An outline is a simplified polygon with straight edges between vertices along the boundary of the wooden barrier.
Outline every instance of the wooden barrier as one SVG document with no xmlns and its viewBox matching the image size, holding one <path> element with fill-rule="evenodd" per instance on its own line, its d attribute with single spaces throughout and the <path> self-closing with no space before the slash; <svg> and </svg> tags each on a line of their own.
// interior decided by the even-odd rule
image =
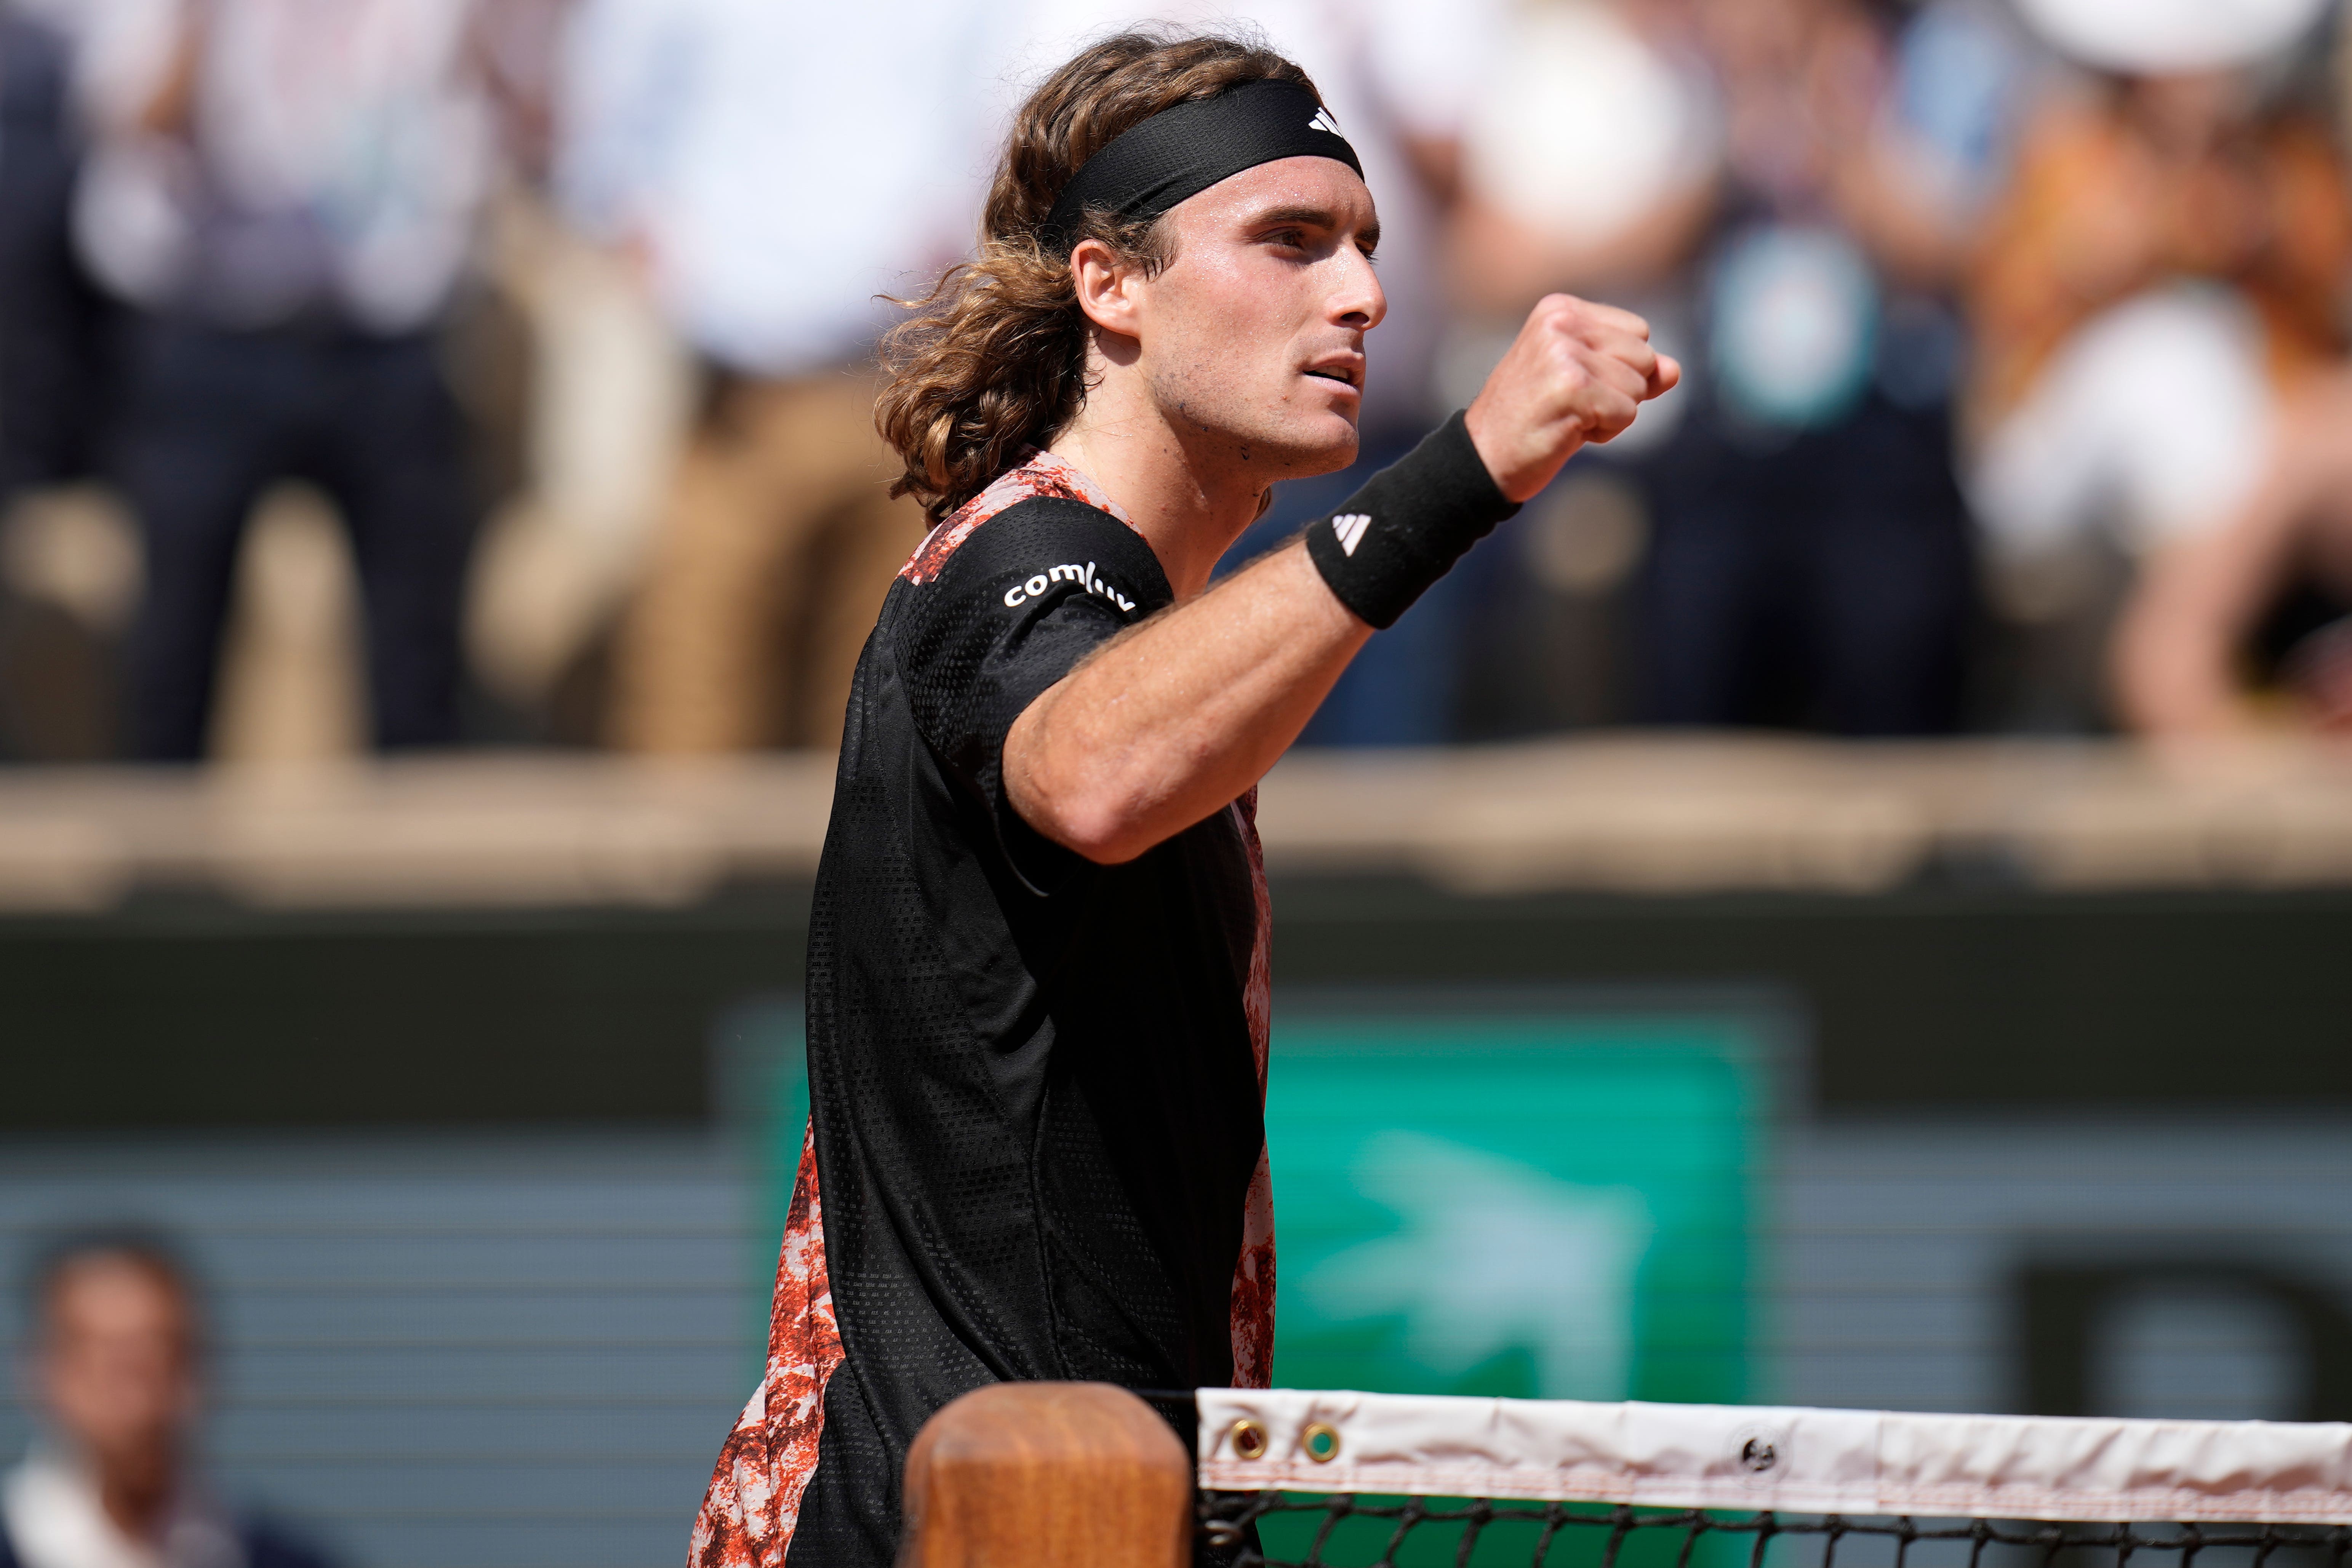
<svg viewBox="0 0 2352 1568">
<path fill-rule="evenodd" d="M 1014 1383 L 979 1389 L 950 1403 L 926 1425 L 909 1452 L 906 1470 L 906 1532 L 899 1568 L 1180 1568 L 1190 1561 L 1193 1524 L 1192 1476 L 1190 1457 L 1165 1420 L 1134 1394 L 1104 1384 Z"/>
<path fill-rule="evenodd" d="M 1393 752 L 1305 750 L 1284 760 L 1264 781 L 1258 820 L 1276 876 L 1407 879 L 1469 895 L 1809 892 L 1843 896 L 1898 890 L 1953 868 L 2016 889 L 2090 891 L 2352 887 L 2352 752 L 2336 742 L 2285 737 L 2158 751 L 2117 743 L 2012 739 L 1904 744 L 1681 734 Z M 319 767 L 192 770 L 0 769 L 0 915 L 104 915 L 150 892 L 281 910 L 683 909 L 744 887 L 802 888 L 817 868 L 827 825 L 835 763 L 814 752 L 654 762 L 562 753 L 491 752 Z"/>
</svg>

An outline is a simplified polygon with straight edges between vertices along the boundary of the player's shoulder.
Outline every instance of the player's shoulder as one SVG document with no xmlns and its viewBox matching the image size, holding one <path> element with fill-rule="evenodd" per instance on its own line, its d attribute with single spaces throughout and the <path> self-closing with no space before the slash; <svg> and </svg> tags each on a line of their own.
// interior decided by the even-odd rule
<svg viewBox="0 0 2352 1568">
<path fill-rule="evenodd" d="M 1153 578 L 1165 582 L 1150 546 L 1131 527 L 1110 513 L 1079 500 L 1056 496 L 1040 496 L 1021 500 L 995 514 L 980 527 L 967 542 L 972 564 L 1001 565 L 1044 549 L 1048 554 L 1082 547 L 1124 564 L 1148 566 Z"/>
<path fill-rule="evenodd" d="M 1074 584 L 1128 614 L 1149 613 L 1173 600 L 1172 590 L 1150 545 L 1124 521 L 1082 500 L 1058 496 L 1037 496 L 1018 500 L 978 523 L 918 586 L 914 597 L 935 602 L 996 601 L 1012 609 Z"/>
</svg>

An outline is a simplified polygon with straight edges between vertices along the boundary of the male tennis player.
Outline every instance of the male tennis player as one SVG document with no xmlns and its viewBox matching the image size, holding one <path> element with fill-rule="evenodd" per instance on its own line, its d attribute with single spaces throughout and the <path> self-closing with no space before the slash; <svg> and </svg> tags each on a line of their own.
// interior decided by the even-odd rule
<svg viewBox="0 0 2352 1568">
<path fill-rule="evenodd" d="M 1223 38 L 1120 36 L 1089 49 L 1052 76 L 1020 110 L 988 203 L 978 259 L 949 276 L 894 342 L 878 417 L 937 525 L 893 587 L 857 672 L 814 908 L 807 984 L 812 1121 L 780 1259 L 767 1375 L 729 1439 L 694 1536 L 697 1567 L 887 1568 L 898 1545 L 900 1468 L 919 1426 L 954 1395 L 997 1379 L 1084 1379 L 1160 1388 L 1267 1384 L 1273 1324 L 1274 1236 L 1262 1118 L 1266 1057 L 1268 906 L 1253 820 L 1255 790 L 1356 651 L 1588 442 L 1612 437 L 1680 375 L 1631 314 L 1560 297 L 1541 303 L 1474 405 L 1295 542 L 1209 591 L 1211 566 L 1264 507 L 1273 482 L 1346 466 L 1383 297 L 1371 263 L 1379 224 L 1355 154 L 1302 71 L 1276 55 Z"/>
</svg>

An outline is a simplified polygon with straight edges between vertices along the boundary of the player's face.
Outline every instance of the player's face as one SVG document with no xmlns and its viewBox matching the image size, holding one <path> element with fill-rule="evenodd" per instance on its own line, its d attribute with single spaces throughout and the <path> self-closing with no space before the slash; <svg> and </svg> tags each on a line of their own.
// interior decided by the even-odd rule
<svg viewBox="0 0 2352 1568">
<path fill-rule="evenodd" d="M 1370 193 L 1349 167 L 1328 158 L 1297 157 L 1263 164 L 1221 182 L 1172 208 L 1174 260 L 1136 292 L 1138 364 L 1164 414 L 1180 428 L 1229 446 L 1239 463 L 1277 477 L 1328 472 L 1353 461 L 1367 363 L 1363 338 L 1385 313 L 1385 299 L 1370 260 L 1380 232 Z"/>
</svg>

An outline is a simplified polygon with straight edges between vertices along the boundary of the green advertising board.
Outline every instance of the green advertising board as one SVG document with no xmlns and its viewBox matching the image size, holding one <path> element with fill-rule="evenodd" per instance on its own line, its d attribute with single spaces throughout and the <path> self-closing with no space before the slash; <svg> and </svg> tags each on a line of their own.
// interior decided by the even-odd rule
<svg viewBox="0 0 2352 1568">
<path fill-rule="evenodd" d="M 1278 1236 L 1277 1382 L 1286 1386 L 1560 1398 L 1735 1402 L 1748 1398 L 1751 1211 L 1770 1112 L 1772 1042 L 1768 1023 L 1738 1014 L 1442 1011 L 1425 1007 L 1391 1015 L 1283 1015 L 1276 1026 L 1266 1115 Z"/>
</svg>

